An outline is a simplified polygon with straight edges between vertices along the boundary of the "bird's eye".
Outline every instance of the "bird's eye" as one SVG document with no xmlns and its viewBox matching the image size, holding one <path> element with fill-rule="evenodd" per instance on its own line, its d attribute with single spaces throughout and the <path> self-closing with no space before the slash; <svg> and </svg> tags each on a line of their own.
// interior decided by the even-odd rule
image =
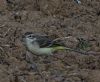
<svg viewBox="0 0 100 82">
<path fill-rule="evenodd" d="M 28 37 L 32 37 L 30 34 Z"/>
<path fill-rule="evenodd" d="M 29 35 L 26 37 L 31 38 L 32 38 L 32 35 Z"/>
</svg>

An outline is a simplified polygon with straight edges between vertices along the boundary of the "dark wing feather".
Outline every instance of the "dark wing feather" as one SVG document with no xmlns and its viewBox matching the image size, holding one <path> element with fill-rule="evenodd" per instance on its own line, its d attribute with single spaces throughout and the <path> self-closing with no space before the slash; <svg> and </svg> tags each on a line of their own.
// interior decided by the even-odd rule
<svg viewBox="0 0 100 82">
<path fill-rule="evenodd" d="M 49 38 L 51 37 L 45 36 L 36 36 L 37 41 L 42 49 L 42 47 L 51 47 L 58 46 L 59 44 L 59 46 L 63 45 L 64 47 L 64 44 L 60 41 L 53 41 L 54 39 Z"/>
<path fill-rule="evenodd" d="M 52 39 L 50 39 L 46 36 L 36 36 L 36 39 L 42 49 L 42 47 L 47 47 L 52 43 Z"/>
</svg>

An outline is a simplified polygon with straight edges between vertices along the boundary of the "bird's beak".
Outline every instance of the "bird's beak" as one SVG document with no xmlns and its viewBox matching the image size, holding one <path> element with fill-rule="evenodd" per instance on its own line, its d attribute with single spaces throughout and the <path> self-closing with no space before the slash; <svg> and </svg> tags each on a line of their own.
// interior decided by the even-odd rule
<svg viewBox="0 0 100 82">
<path fill-rule="evenodd" d="M 22 42 L 26 41 L 25 40 L 25 35 L 22 35 L 21 39 L 19 40 Z"/>
</svg>

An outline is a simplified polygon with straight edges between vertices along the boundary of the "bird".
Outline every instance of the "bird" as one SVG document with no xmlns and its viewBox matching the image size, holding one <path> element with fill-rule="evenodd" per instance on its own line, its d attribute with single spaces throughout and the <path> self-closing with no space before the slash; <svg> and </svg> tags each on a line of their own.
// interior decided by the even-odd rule
<svg viewBox="0 0 100 82">
<path fill-rule="evenodd" d="M 66 47 L 64 43 L 60 40 L 58 39 L 59 40 L 52 38 L 51 39 L 48 35 L 44 35 L 36 33 L 30 32 L 26 32 L 26 33 L 22 35 L 22 41 L 25 46 L 28 50 L 30 52 L 37 55 L 53 55 L 53 53 L 59 50 L 68 50 L 77 52 L 82 54 L 86 54 L 87 53 L 83 52 L 73 49 L 69 48 Z"/>
</svg>

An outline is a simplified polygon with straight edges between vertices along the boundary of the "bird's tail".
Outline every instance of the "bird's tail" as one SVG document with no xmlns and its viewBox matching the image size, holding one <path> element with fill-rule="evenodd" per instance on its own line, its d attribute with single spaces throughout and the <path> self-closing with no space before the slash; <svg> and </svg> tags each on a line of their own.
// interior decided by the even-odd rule
<svg viewBox="0 0 100 82">
<path fill-rule="evenodd" d="M 89 53 L 85 51 L 81 50 L 74 49 L 61 46 L 57 46 L 59 47 L 55 47 L 54 50 L 54 51 L 61 50 L 67 50 L 76 52 L 86 55 L 90 54 Z"/>
</svg>

